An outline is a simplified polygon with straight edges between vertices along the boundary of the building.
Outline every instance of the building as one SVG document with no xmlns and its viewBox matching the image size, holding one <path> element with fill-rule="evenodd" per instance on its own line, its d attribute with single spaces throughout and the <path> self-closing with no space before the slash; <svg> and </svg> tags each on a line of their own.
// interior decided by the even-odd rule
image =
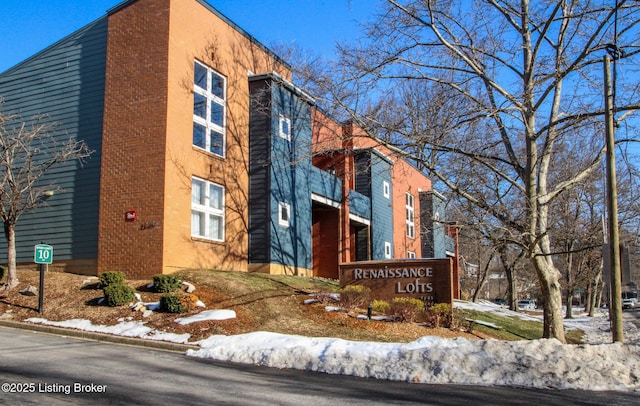
<svg viewBox="0 0 640 406">
<path fill-rule="evenodd" d="M 27 118 L 40 113 L 59 125 L 59 136 L 84 140 L 94 152 L 85 164 L 68 163 L 55 169 L 41 181 L 58 183 L 64 190 L 50 199 L 48 205 L 23 217 L 17 227 L 18 262 L 27 265 L 33 261 L 33 245 L 43 242 L 54 246 L 54 267 L 71 272 L 90 274 L 119 269 L 132 279 L 193 268 L 276 273 L 337 278 L 337 264 L 363 260 L 457 256 L 455 239 L 447 230 L 442 196 L 432 190 L 430 180 L 417 169 L 377 143 L 354 124 L 339 124 L 316 108 L 313 98 L 291 83 L 291 67 L 204 0 L 126 0 L 107 11 L 105 15 L 0 75 L 0 94 L 4 99 L 3 110 Z"/>
</svg>

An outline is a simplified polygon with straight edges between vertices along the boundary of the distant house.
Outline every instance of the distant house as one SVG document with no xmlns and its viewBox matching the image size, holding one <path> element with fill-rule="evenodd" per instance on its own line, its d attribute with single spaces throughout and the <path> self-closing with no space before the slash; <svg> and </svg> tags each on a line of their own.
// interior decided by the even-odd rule
<svg viewBox="0 0 640 406">
<path fill-rule="evenodd" d="M 444 220 L 444 198 L 433 189 L 429 178 L 350 123 L 339 124 L 316 108 L 313 98 L 291 83 L 291 67 L 204 0 L 127 0 L 108 10 L 106 15 L 38 53 L 0 75 L 0 94 L 4 99 L 3 111 L 21 114 L 24 118 L 43 113 L 59 125 L 59 136 L 85 140 L 94 153 L 83 166 L 71 162 L 54 170 L 43 182 L 56 182 L 65 190 L 51 198 L 48 206 L 24 216 L 17 227 L 18 261 L 26 266 L 33 261 L 33 246 L 43 241 L 54 246 L 54 266 L 60 270 L 89 274 L 121 269 L 130 279 L 192 268 L 261 272 L 338 278 L 338 263 L 367 260 L 457 256 L 455 238 Z"/>
</svg>

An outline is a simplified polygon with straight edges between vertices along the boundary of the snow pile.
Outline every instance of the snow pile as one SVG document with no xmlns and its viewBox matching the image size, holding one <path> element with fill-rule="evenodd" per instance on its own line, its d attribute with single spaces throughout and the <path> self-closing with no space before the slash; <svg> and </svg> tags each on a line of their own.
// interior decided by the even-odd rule
<svg viewBox="0 0 640 406">
<path fill-rule="evenodd" d="M 235 318 L 237 314 L 232 310 L 228 310 L 223 309 L 219 310 L 210 310 L 201 312 L 192 316 L 180 318 L 176 318 L 174 321 L 182 325 L 190 324 L 196 322 L 210 320 L 225 320 Z"/>
<path fill-rule="evenodd" d="M 357 342 L 334 338 L 318 338 L 263 332 L 257 332 L 232 336 L 215 335 L 195 343 L 200 349 L 187 351 L 188 356 L 282 368 L 287 368 L 382 379 L 437 384 L 503 385 L 542 388 L 633 391 L 640 391 L 640 331 L 632 323 L 625 323 L 625 344 L 611 343 L 611 335 L 607 313 L 599 312 L 596 317 L 580 316 L 564 321 L 567 329 L 579 328 L 585 331 L 584 341 L 590 344 L 566 345 L 552 339 L 512 341 L 492 340 L 475 340 L 463 338 L 448 339 L 432 336 L 426 336 L 410 343 Z M 121 320 L 116 326 L 97 326 L 86 320 L 74 320 L 54 322 L 32 317 L 28 322 L 148 339 L 188 343 L 189 336 L 154 331 L 142 322 Z M 542 322 L 542 314 L 525 314 L 511 311 L 488 302 L 474 303 L 455 301 L 456 307 L 492 312 L 505 317 L 519 317 Z M 213 319 L 219 320 L 236 316 L 231 310 L 214 310 L 175 320 L 184 324 Z"/>
<path fill-rule="evenodd" d="M 437 384 L 452 383 L 458 384 L 523 386 L 545 388 L 603 390 L 621 390 L 640 389 L 639 377 L 635 374 L 640 370 L 640 353 L 637 346 L 614 344 L 588 345 L 564 345 L 556 340 L 541 340 L 512 342 L 495 340 L 471 340 L 463 338 L 446 339 L 429 335 L 407 344 L 356 342 L 333 338 L 312 338 L 264 332 L 256 332 L 237 336 L 213 336 L 198 343 L 202 349 L 187 351 L 189 356 L 283 368 L 289 368 L 373 378 Z"/>
<path fill-rule="evenodd" d="M 99 325 L 93 325 L 90 320 L 82 319 L 73 319 L 65 321 L 52 321 L 42 318 L 30 318 L 25 321 L 33 323 L 80 330 L 84 331 L 102 333 L 128 337 L 180 343 L 188 343 L 191 334 L 177 334 L 158 331 L 144 325 L 144 322 L 119 320 L 119 324 L 111 326 Z"/>
</svg>

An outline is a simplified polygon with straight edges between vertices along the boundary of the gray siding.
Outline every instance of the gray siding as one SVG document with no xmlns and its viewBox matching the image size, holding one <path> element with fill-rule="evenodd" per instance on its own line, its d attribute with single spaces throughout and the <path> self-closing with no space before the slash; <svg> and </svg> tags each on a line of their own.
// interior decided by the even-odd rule
<svg viewBox="0 0 640 406">
<path fill-rule="evenodd" d="M 420 222 L 422 226 L 420 231 L 421 237 L 422 252 L 421 255 L 425 258 L 447 258 L 446 251 L 448 248 L 453 252 L 455 247 L 451 238 L 447 236 L 444 223 L 445 217 L 446 202 L 438 195 L 432 192 L 422 192 L 419 194 L 420 204 Z"/>
<path fill-rule="evenodd" d="M 271 263 L 270 250 L 266 248 L 271 245 L 270 226 L 270 168 L 271 113 L 271 97 L 268 85 L 263 81 L 256 82 L 250 81 L 250 92 L 251 96 L 250 107 L 249 143 L 250 147 L 249 154 L 249 263 Z"/>
<path fill-rule="evenodd" d="M 369 152 L 356 152 L 354 159 L 355 173 L 355 183 L 354 181 L 355 190 L 365 196 L 371 197 L 371 156 Z"/>
<path fill-rule="evenodd" d="M 37 115 L 46 115 L 46 120 L 57 125 L 56 135 L 60 141 L 69 139 L 84 140 L 93 152 L 90 158 L 82 166 L 77 162 L 67 162 L 53 168 L 41 181 L 40 185 L 58 185 L 64 190 L 50 198 L 47 206 L 26 214 L 20 218 L 16 231 L 18 262 L 33 262 L 33 245 L 43 241 L 54 246 L 54 260 L 97 258 L 99 190 L 102 128 L 104 104 L 104 86 L 107 34 L 107 18 L 103 17 L 49 47 L 0 75 L 0 94 L 4 99 L 3 112 L 20 114 L 25 121 Z M 0 261 L 6 261 L 6 246 L 0 243 Z"/>
</svg>

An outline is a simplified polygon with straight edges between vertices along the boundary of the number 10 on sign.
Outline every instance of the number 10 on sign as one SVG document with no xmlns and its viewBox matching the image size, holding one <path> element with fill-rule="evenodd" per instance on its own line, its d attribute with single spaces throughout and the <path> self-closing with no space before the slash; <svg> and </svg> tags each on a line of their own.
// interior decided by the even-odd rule
<svg viewBox="0 0 640 406">
<path fill-rule="evenodd" d="M 51 264 L 53 260 L 53 247 L 49 245 L 43 244 L 39 244 L 35 246 L 34 255 L 34 259 L 35 263 L 42 264 Z"/>
</svg>

